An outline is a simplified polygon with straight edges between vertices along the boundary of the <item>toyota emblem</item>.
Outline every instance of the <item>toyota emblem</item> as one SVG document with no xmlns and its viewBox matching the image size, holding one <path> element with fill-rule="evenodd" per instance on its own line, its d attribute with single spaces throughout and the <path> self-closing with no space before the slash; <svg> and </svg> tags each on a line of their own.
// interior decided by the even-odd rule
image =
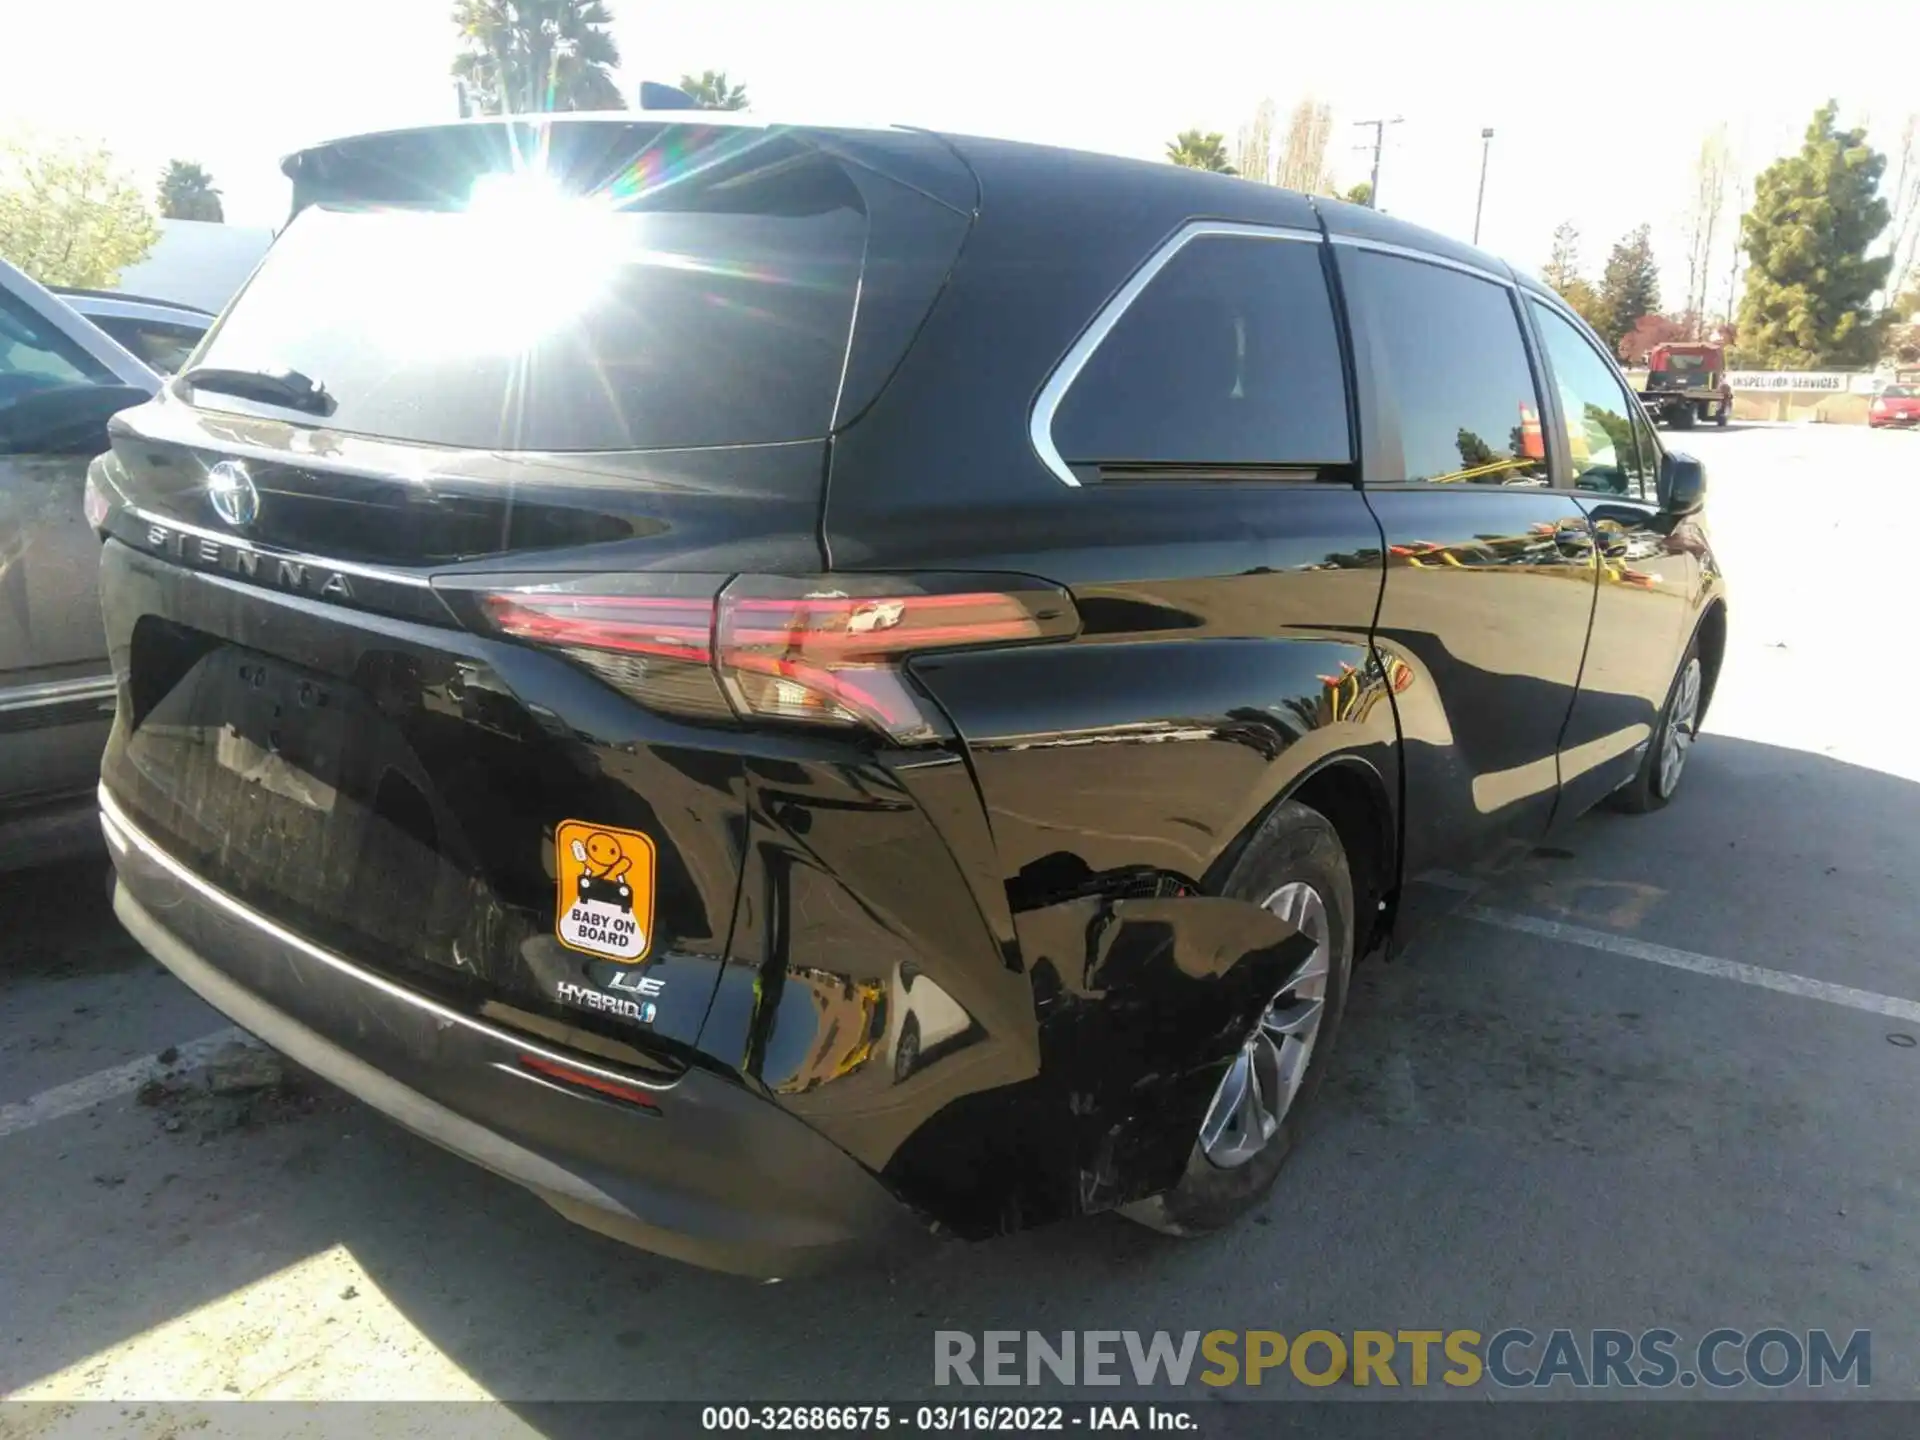
<svg viewBox="0 0 1920 1440">
<path fill-rule="evenodd" d="M 207 494 L 214 510 L 222 520 L 234 527 L 244 527 L 253 523 L 259 512 L 259 494 L 246 467 L 242 462 L 227 460 L 215 464 L 208 473 L 206 484 Z"/>
</svg>

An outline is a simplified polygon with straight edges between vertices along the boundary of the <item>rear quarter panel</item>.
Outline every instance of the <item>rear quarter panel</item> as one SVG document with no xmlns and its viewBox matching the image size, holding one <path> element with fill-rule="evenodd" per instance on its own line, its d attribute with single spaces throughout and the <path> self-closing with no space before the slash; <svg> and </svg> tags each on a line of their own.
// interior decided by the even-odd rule
<svg viewBox="0 0 1920 1440">
<path fill-rule="evenodd" d="M 1392 703 L 1370 642 L 1384 564 L 1379 530 L 1359 491 L 1348 484 L 1134 480 L 1070 487 L 1047 469 L 1027 437 L 1035 395 L 1074 339 L 1145 259 L 1194 217 L 1313 229 L 1318 223 L 1301 197 L 1209 175 L 962 140 L 955 143 L 980 175 L 981 211 L 943 295 L 875 408 L 834 439 L 822 538 L 834 571 L 999 571 L 1037 576 L 1070 590 L 1085 626 L 1074 642 L 921 658 L 913 673 L 955 723 L 984 826 L 956 849 L 989 931 L 1006 919 L 1007 943 L 964 963 L 1008 965 L 1032 1033 L 1031 1061 L 917 1116 L 882 1171 L 904 1194 L 939 1196 L 953 1227 L 981 1234 L 1120 1203 L 1171 1184 L 1185 1158 L 1219 1069 L 1281 977 L 1289 932 L 1257 905 L 1217 895 L 1246 835 L 1275 801 L 1330 761 L 1353 767 L 1392 835 L 1399 784 Z M 831 1126 L 836 1086 L 854 1104 L 852 1084 L 830 1079 L 807 1098 L 817 1124 Z"/>
</svg>

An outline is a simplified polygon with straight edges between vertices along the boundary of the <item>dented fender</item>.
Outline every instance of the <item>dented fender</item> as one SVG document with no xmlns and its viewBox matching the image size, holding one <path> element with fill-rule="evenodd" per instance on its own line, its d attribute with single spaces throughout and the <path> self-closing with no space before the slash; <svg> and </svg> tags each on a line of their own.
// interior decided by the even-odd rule
<svg viewBox="0 0 1920 1440">
<path fill-rule="evenodd" d="M 1082 1212 L 1104 1209 L 1163 1190 L 1177 1181 L 1224 1068 L 1290 973 L 1311 954 L 1311 944 L 1292 925 L 1249 900 L 1190 894 L 1099 901 L 1082 899 L 1015 917 L 1040 990 L 1042 968 L 1056 966 L 1060 986 L 1040 1015 L 1042 1056 L 1061 1055 L 1076 1119 L 1075 1209 Z M 1080 956 L 1067 948 L 1074 933 L 1084 937 Z"/>
<path fill-rule="evenodd" d="M 1088 894 L 1016 913 L 1014 923 L 1033 993 L 1040 1059 L 1036 1076 L 960 1099 L 929 1119 L 894 1155 L 882 1178 L 957 1233 L 975 1238 L 1105 1209 L 1164 1190 L 1178 1179 L 1224 1066 L 1310 945 L 1291 925 L 1249 901 L 1192 893 L 1120 898 Z"/>
</svg>

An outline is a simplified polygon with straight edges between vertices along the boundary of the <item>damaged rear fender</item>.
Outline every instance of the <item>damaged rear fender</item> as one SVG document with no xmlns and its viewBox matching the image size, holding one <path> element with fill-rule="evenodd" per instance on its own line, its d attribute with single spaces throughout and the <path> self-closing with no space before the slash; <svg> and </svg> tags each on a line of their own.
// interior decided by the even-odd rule
<svg viewBox="0 0 1920 1440">
<path fill-rule="evenodd" d="M 943 1223 L 965 1236 L 980 1237 L 1113 1207 L 1164 1190 L 1179 1177 L 1222 1069 L 1286 978 L 1310 954 L 1310 944 L 1291 925 L 1250 901 L 1189 893 L 1124 899 L 1086 895 L 1019 913 L 1013 918 L 1033 989 L 1039 1028 L 1040 1072 L 1028 1081 L 966 1097 L 930 1119 L 894 1157 L 884 1177 L 903 1194 L 929 1198 Z"/>
</svg>

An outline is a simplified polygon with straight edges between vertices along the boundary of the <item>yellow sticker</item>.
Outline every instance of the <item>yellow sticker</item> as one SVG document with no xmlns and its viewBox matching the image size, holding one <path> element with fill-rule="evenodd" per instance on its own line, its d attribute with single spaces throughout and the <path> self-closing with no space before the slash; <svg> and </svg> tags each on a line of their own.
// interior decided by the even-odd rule
<svg viewBox="0 0 1920 1440">
<path fill-rule="evenodd" d="M 644 959 L 650 949 L 654 916 L 656 852 L 652 839 L 641 833 L 568 819 L 557 826 L 555 875 L 557 879 L 556 934 L 563 946 L 617 962 L 636 963 Z"/>
</svg>

